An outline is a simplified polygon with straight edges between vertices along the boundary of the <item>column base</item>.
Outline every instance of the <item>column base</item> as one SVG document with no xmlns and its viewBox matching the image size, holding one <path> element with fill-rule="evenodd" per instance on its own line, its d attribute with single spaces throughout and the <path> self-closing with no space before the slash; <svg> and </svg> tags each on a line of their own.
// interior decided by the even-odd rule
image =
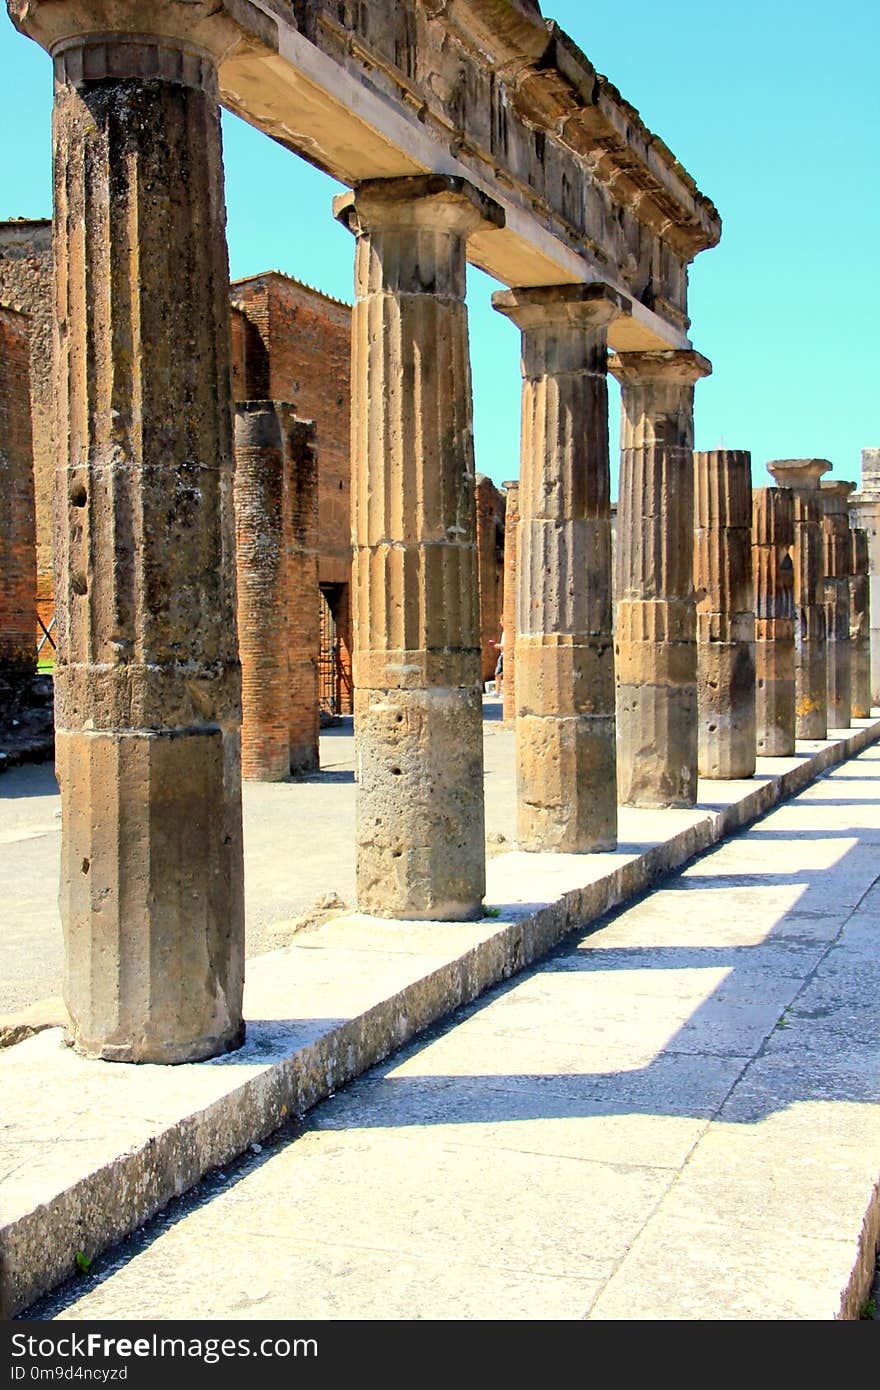
<svg viewBox="0 0 880 1390">
<path fill-rule="evenodd" d="M 243 1040 L 244 909 L 238 736 L 214 728 L 196 732 L 56 732 L 56 763 L 62 795 L 61 902 L 66 954 L 64 997 L 72 1022 L 69 1042 L 84 1056 L 130 1062 L 189 1062 L 219 1055 L 240 1046 Z"/>
<path fill-rule="evenodd" d="M 710 642 L 700 645 L 698 652 L 698 771 L 700 777 L 723 780 L 748 778 L 754 775 L 756 752 L 754 643 L 750 642 Z"/>
<path fill-rule="evenodd" d="M 795 726 L 796 738 L 800 740 L 823 740 L 827 733 L 826 651 L 824 642 L 818 645 L 804 642 L 796 653 L 796 722 Z"/>
<path fill-rule="evenodd" d="M 829 729 L 849 728 L 851 724 L 852 710 L 852 673 L 850 645 L 848 641 L 835 641 L 829 640 L 827 644 L 827 713 Z"/>
<path fill-rule="evenodd" d="M 518 836 L 518 849 L 532 852 L 583 853 L 613 850 L 617 843 L 615 716 L 579 716 L 561 717 L 528 715 L 516 718 Z"/>
<path fill-rule="evenodd" d="M 401 919 L 472 920 L 481 917 L 485 882 L 485 839 L 483 797 L 482 701 L 479 687 L 405 690 L 355 690 L 355 720 L 358 775 L 357 800 L 357 908 L 367 914 Z"/>
<path fill-rule="evenodd" d="M 696 684 L 653 686 L 622 683 L 618 688 L 617 727 L 618 801 L 624 805 L 647 808 L 689 807 L 696 804 L 698 753 Z"/>
</svg>

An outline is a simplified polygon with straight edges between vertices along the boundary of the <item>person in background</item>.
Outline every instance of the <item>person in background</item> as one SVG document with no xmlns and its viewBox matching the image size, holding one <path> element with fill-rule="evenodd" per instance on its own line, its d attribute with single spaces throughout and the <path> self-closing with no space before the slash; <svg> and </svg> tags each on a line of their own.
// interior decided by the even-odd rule
<svg viewBox="0 0 880 1390">
<path fill-rule="evenodd" d="M 495 670 L 495 694 L 499 696 L 503 695 L 503 671 L 505 640 L 504 622 L 502 617 L 500 621 L 501 631 L 500 640 L 496 641 L 491 641 L 490 645 L 497 648 L 499 652 Z"/>
</svg>

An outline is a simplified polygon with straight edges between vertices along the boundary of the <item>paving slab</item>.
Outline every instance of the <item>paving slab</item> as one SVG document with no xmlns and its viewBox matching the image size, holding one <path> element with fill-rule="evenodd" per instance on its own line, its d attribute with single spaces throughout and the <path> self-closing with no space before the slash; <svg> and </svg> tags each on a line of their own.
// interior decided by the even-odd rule
<svg viewBox="0 0 880 1390">
<path fill-rule="evenodd" d="M 852 1316 L 873 1259 L 880 1150 L 880 1051 L 870 1037 L 875 994 L 858 994 L 870 966 L 868 904 L 877 878 L 862 845 L 858 807 L 836 795 L 835 778 L 880 786 L 880 764 L 871 748 L 824 779 L 811 807 L 828 836 L 781 867 L 775 810 L 752 831 L 704 855 L 647 896 L 637 896 L 792 786 L 880 736 L 878 723 L 844 737 L 736 799 L 714 785 L 715 809 L 638 815 L 628 847 L 608 856 L 499 855 L 490 862 L 488 902 L 500 915 L 470 924 L 388 923 L 348 913 L 249 963 L 245 1048 L 214 1062 L 170 1068 L 87 1062 L 63 1046 L 59 1029 L 48 1030 L 0 1054 L 3 1271 L 8 1307 L 40 1317 L 213 1316 L 409 1317 L 620 1317 L 716 1317 L 702 1292 L 703 1259 L 668 1244 L 670 1231 L 692 1241 L 694 1225 L 725 1230 L 753 1292 L 739 1290 L 727 1316 Z M 785 1209 L 759 1183 L 787 1142 L 785 1178 L 799 1243 L 825 1262 L 802 1304 L 759 1287 L 780 1265 L 771 1239 Z M 34 1300 L 71 1274 L 77 1251 L 94 1258 L 167 1206 L 170 1213 L 87 1279 L 34 1311 Z M 708 1137 L 746 1126 L 768 1142 L 718 1148 L 727 1182 L 711 1187 L 711 1153 L 689 1173 Z M 257 1299 L 226 1275 L 227 1252 L 250 1240 L 263 1292 Z M 654 1260 L 694 1269 L 689 1311 L 668 1280 L 655 1299 L 646 1272 Z M 375 1070 L 312 1112 L 306 1133 L 280 1131 L 371 1066 Z M 808 1222 L 826 1184 L 836 1190 L 814 1232 Z M 807 931 L 791 921 L 813 899 L 821 906 Z M 182 1198 L 204 1175 L 220 1168 L 202 1196 Z M 823 1124 L 800 1124 L 802 1107 L 819 1105 Z M 449 1027 L 437 1023 L 465 1004 Z M 837 1170 L 854 1153 L 844 1182 Z"/>
</svg>

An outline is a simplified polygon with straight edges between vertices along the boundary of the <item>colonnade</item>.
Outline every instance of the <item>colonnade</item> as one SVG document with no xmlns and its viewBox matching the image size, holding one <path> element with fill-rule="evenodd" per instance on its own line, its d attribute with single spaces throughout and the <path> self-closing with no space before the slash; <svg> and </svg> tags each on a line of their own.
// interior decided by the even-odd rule
<svg viewBox="0 0 880 1390">
<path fill-rule="evenodd" d="M 239 34 L 226 8 L 151 7 L 158 33 L 126 32 L 90 33 L 86 6 L 35 5 L 27 30 L 54 54 L 55 228 L 59 386 L 57 754 L 62 794 L 62 908 L 67 952 L 66 995 L 75 1047 L 89 1056 L 175 1063 L 214 1055 L 241 1043 L 244 936 L 241 816 L 241 672 L 237 639 L 228 299 L 217 66 Z M 626 304 L 610 285 L 521 286 L 493 298 L 522 331 L 522 468 L 518 492 L 515 679 L 520 847 L 550 853 L 612 849 L 617 843 L 617 806 L 693 806 L 698 775 L 749 776 L 758 751 L 793 752 L 795 681 L 794 517 L 790 491 L 765 489 L 749 512 L 746 454 L 699 455 L 695 484 L 692 396 L 711 365 L 693 349 L 607 353 L 608 327 Z M 335 201 L 335 214 L 355 235 L 352 434 L 358 908 L 381 916 L 448 920 L 480 917 L 485 884 L 482 733 L 471 392 L 465 284 L 468 237 L 503 226 L 503 209 L 463 177 L 430 174 L 366 181 Z M 285 518 L 284 423 L 274 402 L 254 402 L 238 411 L 240 532 L 253 505 L 264 506 L 274 603 L 293 555 Z M 826 517 L 824 609 L 828 647 L 848 648 L 850 540 L 832 512 Z M 608 366 L 623 386 L 616 637 L 613 632 L 607 382 Z M 282 774 L 292 755 L 286 711 L 279 709 L 273 746 L 248 752 Z M 815 545 L 798 562 L 806 632 L 816 633 Z M 829 707 L 843 718 L 844 677 L 835 675 Z"/>
</svg>

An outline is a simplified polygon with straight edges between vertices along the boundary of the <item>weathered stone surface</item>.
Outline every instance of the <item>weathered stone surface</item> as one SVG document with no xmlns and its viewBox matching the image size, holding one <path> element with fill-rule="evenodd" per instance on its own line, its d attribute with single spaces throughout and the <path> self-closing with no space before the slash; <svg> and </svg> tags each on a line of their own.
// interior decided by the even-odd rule
<svg viewBox="0 0 880 1390">
<path fill-rule="evenodd" d="M 709 778 L 744 778 L 754 775 L 756 752 L 754 608 L 751 543 L 751 455 L 746 451 L 715 451 L 694 453 L 694 585 L 697 605 L 698 703 L 699 732 L 698 739 L 699 776 Z"/>
<path fill-rule="evenodd" d="M 869 718 L 871 710 L 870 627 L 869 558 L 868 532 L 860 528 L 851 528 L 852 555 L 850 569 L 850 629 L 851 651 L 851 709 L 853 718 Z"/>
<path fill-rule="evenodd" d="M 518 842 L 521 849 L 548 852 L 581 852 L 614 848 L 617 823 L 607 387 L 607 326 L 622 309 L 622 300 L 604 285 L 562 286 L 497 292 L 492 304 L 522 328 L 522 437 L 518 535 L 517 720 Z"/>
<path fill-rule="evenodd" d="M 506 493 L 504 555 L 503 617 L 505 636 L 503 698 L 503 715 L 505 722 L 515 720 L 516 708 L 515 699 L 518 571 L 519 482 L 509 482 L 505 484 Z"/>
<path fill-rule="evenodd" d="M 138 1061 L 178 1061 L 207 1057 L 240 1045 L 243 935 L 238 663 L 236 645 L 228 291 L 216 60 L 239 32 L 222 17 L 189 11 L 197 27 L 175 30 L 181 7 L 116 4 L 108 11 L 77 3 L 12 5 L 19 25 L 53 50 L 55 61 L 55 256 L 58 314 L 57 379 L 61 452 L 56 491 L 58 642 L 56 677 L 57 762 L 62 792 L 62 904 L 67 956 L 65 995 L 75 1047 L 91 1056 Z"/>
<path fill-rule="evenodd" d="M 479 633 L 470 373 L 465 298 L 465 240 L 478 227 L 504 220 L 497 206 L 461 179 L 434 176 L 368 181 L 335 201 L 335 213 L 357 237 L 353 331 L 353 517 L 355 620 L 355 723 L 358 746 L 358 907 L 377 915 L 422 918 L 463 918 L 479 915 L 485 885 Z"/>
<path fill-rule="evenodd" d="M 796 738 L 812 740 L 824 739 L 827 731 L 827 667 L 822 526 L 821 477 L 833 468 L 831 462 L 820 458 L 771 460 L 766 467 L 779 486 L 789 489 L 795 497 L 795 542 L 793 551 L 794 573 L 796 697 Z"/>
<path fill-rule="evenodd" d="M 481 654 L 481 679 L 484 684 L 493 679 L 498 658 L 500 636 L 503 618 L 504 498 L 488 476 L 477 474 L 476 479 L 476 533 L 478 572 Z"/>
<path fill-rule="evenodd" d="M 711 364 L 697 352 L 628 352 L 611 357 L 608 367 L 622 383 L 621 461 L 617 532 L 617 673 L 618 793 L 621 803 L 640 806 L 689 806 L 695 803 L 698 765 L 696 616 L 693 586 L 693 383 L 711 371 Z"/>
<path fill-rule="evenodd" d="M 868 542 L 871 688 L 872 705 L 880 705 L 880 448 L 861 450 L 861 487 L 859 492 L 852 495 L 849 500 L 851 526 L 865 530 Z"/>
<path fill-rule="evenodd" d="M 846 481 L 823 482 L 819 495 L 824 514 L 823 527 L 825 584 L 824 591 L 827 648 L 827 696 L 829 728 L 849 728 L 852 710 L 852 655 L 850 637 L 850 575 L 852 548 L 848 512 L 848 500 L 856 485 Z"/>
<path fill-rule="evenodd" d="M 294 775 L 305 775 L 319 767 L 319 723 L 318 662 L 321 640 L 319 573 L 319 473 L 315 426 L 310 422 L 298 419 L 291 404 L 280 404 L 279 410 L 285 449 L 284 494 L 284 540 L 286 553 L 287 633 L 287 664 L 289 727 L 289 770 Z"/>
<path fill-rule="evenodd" d="M 756 677 L 756 743 L 759 756 L 792 756 L 795 748 L 795 670 L 794 568 L 790 552 L 794 544 L 794 498 L 789 489 L 767 488 L 754 490 L 752 537 L 755 592 Z"/>
</svg>

